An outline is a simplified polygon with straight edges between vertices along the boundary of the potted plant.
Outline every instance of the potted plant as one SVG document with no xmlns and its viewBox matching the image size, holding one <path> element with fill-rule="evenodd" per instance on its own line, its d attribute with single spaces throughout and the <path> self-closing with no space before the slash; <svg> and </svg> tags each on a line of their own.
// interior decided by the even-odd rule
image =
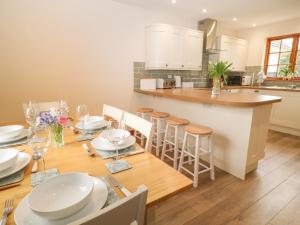
<svg viewBox="0 0 300 225">
<path fill-rule="evenodd" d="M 221 85 L 222 79 L 226 84 L 226 74 L 229 70 L 229 69 L 232 64 L 233 63 L 230 63 L 221 61 L 213 64 L 210 64 L 208 69 L 209 75 L 213 82 L 212 95 L 217 95 L 221 93 Z"/>
<path fill-rule="evenodd" d="M 293 72 L 291 64 L 287 65 L 283 67 L 279 70 L 279 75 L 282 76 L 283 80 L 291 80 L 291 85 L 288 85 L 292 88 L 295 88 L 296 87 L 293 83 L 295 77 L 295 73 Z"/>
</svg>

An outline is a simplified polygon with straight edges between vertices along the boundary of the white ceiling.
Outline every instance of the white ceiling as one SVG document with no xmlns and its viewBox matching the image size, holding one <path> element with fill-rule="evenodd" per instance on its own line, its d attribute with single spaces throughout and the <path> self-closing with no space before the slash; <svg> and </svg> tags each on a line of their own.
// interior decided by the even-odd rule
<svg viewBox="0 0 300 225">
<path fill-rule="evenodd" d="M 176 0 L 176 4 L 172 4 L 172 0 L 116 0 L 114 1 L 136 5 L 146 8 L 164 11 L 178 15 L 189 15 L 196 19 L 201 19 L 209 17 L 230 24 L 234 29 L 250 27 L 255 23 L 257 26 L 290 19 L 300 17 L 300 0 Z M 207 13 L 203 14 L 202 10 L 203 8 L 207 9 Z M 237 18 L 236 22 L 232 21 L 233 17 Z"/>
</svg>

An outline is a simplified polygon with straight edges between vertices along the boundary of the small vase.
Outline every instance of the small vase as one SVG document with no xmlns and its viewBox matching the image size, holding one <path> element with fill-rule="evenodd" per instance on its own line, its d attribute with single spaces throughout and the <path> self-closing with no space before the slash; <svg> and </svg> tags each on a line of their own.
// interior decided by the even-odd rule
<svg viewBox="0 0 300 225">
<path fill-rule="evenodd" d="M 220 79 L 216 78 L 212 80 L 214 81 L 213 82 L 212 95 L 220 95 L 221 93 L 221 83 Z"/>
<path fill-rule="evenodd" d="M 60 124 L 50 125 L 50 134 L 51 142 L 51 146 L 55 148 L 60 148 L 64 146 L 64 135 L 63 126 L 60 125 Z"/>
</svg>

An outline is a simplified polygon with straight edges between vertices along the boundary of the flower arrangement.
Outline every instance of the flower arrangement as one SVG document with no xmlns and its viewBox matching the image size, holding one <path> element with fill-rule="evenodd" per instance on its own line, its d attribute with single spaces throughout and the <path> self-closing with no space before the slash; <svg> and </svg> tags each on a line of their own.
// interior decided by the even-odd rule
<svg viewBox="0 0 300 225">
<path fill-rule="evenodd" d="M 38 119 L 38 122 L 39 126 L 44 127 L 49 127 L 49 129 L 51 136 L 51 142 L 53 147 L 62 147 L 64 144 L 63 132 L 63 128 L 68 126 L 70 122 L 70 120 L 68 116 L 63 115 L 60 111 L 61 110 L 50 109 L 50 111 L 48 111 L 40 112 Z"/>
<path fill-rule="evenodd" d="M 227 81 L 227 77 L 226 74 L 229 70 L 232 64 L 233 63 L 230 63 L 221 61 L 213 64 L 209 64 L 208 73 L 209 71 L 209 77 L 213 80 L 213 84 L 212 95 L 216 95 L 220 94 L 221 89 L 221 85 L 222 79 L 226 85 Z"/>
</svg>

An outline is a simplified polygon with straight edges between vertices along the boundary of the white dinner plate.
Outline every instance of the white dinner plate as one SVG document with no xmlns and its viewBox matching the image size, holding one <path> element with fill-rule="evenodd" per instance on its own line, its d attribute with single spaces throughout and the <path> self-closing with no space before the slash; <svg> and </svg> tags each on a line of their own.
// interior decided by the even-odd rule
<svg viewBox="0 0 300 225">
<path fill-rule="evenodd" d="M 49 220 L 41 217 L 37 215 L 32 212 L 29 206 L 28 199 L 28 195 L 24 198 L 20 202 L 17 207 L 14 214 L 14 220 L 17 225 L 63 225 L 68 224 L 79 219 L 88 215 L 93 212 L 102 208 L 105 204 L 108 196 L 108 192 L 106 184 L 99 178 L 93 177 L 94 185 L 93 191 L 90 200 L 86 206 L 76 213 L 71 216 L 64 218 L 56 220 Z"/>
<path fill-rule="evenodd" d="M 31 133 L 29 129 L 23 129 L 23 131 L 21 132 L 22 133 L 14 137 L 7 139 L 0 139 L 0 144 L 10 143 L 13 142 L 18 141 L 30 135 L 31 135 Z"/>
<path fill-rule="evenodd" d="M 106 151 L 114 151 L 124 149 L 129 147 L 135 144 L 136 143 L 136 139 L 134 136 L 130 136 L 124 139 L 124 143 L 121 144 L 116 146 L 116 145 L 113 144 L 108 142 L 104 142 L 98 137 L 91 141 L 91 145 L 97 150 Z"/>
<path fill-rule="evenodd" d="M 31 159 L 31 156 L 28 154 L 23 152 L 19 152 L 17 161 L 16 162 L 14 165 L 2 171 L 0 171 L 0 179 L 3 178 L 4 178 L 17 172 L 26 167 L 29 163 Z"/>
</svg>

